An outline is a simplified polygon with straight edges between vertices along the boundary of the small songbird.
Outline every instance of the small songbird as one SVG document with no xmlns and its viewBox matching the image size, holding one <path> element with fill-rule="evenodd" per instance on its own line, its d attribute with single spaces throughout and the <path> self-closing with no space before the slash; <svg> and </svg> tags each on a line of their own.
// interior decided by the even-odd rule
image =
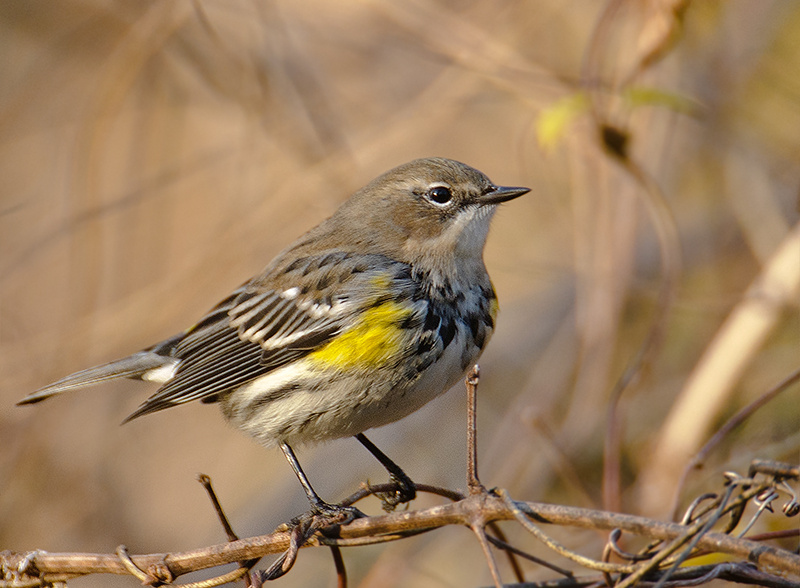
<svg viewBox="0 0 800 588">
<path fill-rule="evenodd" d="M 496 295 L 483 261 L 483 251 L 492 217 L 498 205 L 529 192 L 529 188 L 496 186 L 486 175 L 462 163 L 442 158 L 417 159 L 388 171 L 357 192 L 331 216 L 286 248 L 258 275 L 230 294 L 190 329 L 128 357 L 70 375 L 27 396 L 18 404 L 31 404 L 70 390 L 125 377 L 161 383 L 161 387 L 124 421 L 192 401 L 219 404 L 225 417 L 236 427 L 266 446 L 280 446 L 303 486 L 315 513 L 339 513 L 341 508 L 324 502 L 311 487 L 290 446 L 354 435 L 383 463 L 397 487 L 394 505 L 415 497 L 413 481 L 363 435 L 364 431 L 400 420 L 451 388 L 482 353 L 493 331 L 498 307 Z"/>
</svg>

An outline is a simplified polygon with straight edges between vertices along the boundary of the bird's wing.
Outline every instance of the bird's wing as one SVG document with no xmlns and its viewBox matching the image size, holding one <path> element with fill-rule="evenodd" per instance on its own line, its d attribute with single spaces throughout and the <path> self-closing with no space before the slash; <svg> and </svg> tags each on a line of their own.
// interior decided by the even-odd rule
<svg viewBox="0 0 800 588">
<path fill-rule="evenodd" d="M 306 355 L 321 346 L 353 323 L 353 317 L 361 311 L 386 299 L 390 292 L 410 295 L 413 285 L 408 266 L 377 255 L 360 255 L 339 252 L 327 253 L 304 257 L 273 275 L 261 276 L 246 284 L 218 305 L 186 333 L 171 353 L 179 362 L 175 375 L 133 413 L 126 420 L 195 400 L 214 401 L 219 394 L 236 388 Z"/>
</svg>

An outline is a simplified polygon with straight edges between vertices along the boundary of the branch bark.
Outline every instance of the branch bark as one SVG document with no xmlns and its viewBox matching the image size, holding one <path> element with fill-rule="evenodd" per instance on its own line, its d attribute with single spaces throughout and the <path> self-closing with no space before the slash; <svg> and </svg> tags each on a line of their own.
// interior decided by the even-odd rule
<svg viewBox="0 0 800 588">
<path fill-rule="evenodd" d="M 336 537 L 314 536 L 306 545 L 338 544 L 344 546 L 365 543 L 365 538 L 381 541 L 403 538 L 405 533 L 414 533 L 450 525 L 469 526 L 478 511 L 485 520 L 497 521 L 512 520 L 514 516 L 499 497 L 491 495 L 476 495 L 456 502 L 417 511 L 394 513 L 354 520 L 345 527 L 338 528 Z M 281 531 L 266 535 L 244 539 L 184 552 L 130 556 L 131 560 L 143 571 L 167 567 L 174 577 L 191 572 L 283 552 L 289 547 L 289 532 Z M 535 522 L 597 530 L 618 529 L 641 536 L 662 540 L 674 539 L 686 533 L 687 527 L 680 524 L 662 522 L 636 516 L 565 506 L 528 502 L 516 502 Z M 97 573 L 105 573 L 126 575 L 130 573 L 115 554 L 51 553 L 41 551 L 28 554 L 1 553 L 0 559 L 6 569 L 16 560 L 27 558 L 31 570 L 50 581 Z M 703 550 L 734 555 L 759 566 L 800 576 L 800 555 L 778 548 L 723 534 L 711 532 L 701 537 L 697 547 Z"/>
</svg>

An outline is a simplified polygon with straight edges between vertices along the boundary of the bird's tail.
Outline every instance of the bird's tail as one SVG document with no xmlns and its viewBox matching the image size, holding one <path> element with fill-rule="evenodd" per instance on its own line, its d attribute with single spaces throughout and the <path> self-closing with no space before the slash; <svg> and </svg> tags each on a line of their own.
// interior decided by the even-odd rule
<svg viewBox="0 0 800 588">
<path fill-rule="evenodd" d="M 179 337 L 167 341 L 124 358 L 74 373 L 52 384 L 46 386 L 30 394 L 16 404 L 23 405 L 36 403 L 66 391 L 91 386 L 112 380 L 124 378 L 143 379 L 158 382 L 163 382 L 168 380 L 173 376 L 179 361 L 169 353 Z"/>
</svg>

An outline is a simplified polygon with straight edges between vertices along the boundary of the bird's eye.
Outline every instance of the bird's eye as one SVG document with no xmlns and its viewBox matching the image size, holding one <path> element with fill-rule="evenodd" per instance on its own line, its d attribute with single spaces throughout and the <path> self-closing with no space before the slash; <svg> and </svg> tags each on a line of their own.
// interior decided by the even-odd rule
<svg viewBox="0 0 800 588">
<path fill-rule="evenodd" d="M 452 195 L 451 191 L 448 187 L 444 186 L 435 186 L 428 191 L 428 196 L 431 201 L 437 204 L 442 205 L 447 204 L 452 199 Z"/>
</svg>

